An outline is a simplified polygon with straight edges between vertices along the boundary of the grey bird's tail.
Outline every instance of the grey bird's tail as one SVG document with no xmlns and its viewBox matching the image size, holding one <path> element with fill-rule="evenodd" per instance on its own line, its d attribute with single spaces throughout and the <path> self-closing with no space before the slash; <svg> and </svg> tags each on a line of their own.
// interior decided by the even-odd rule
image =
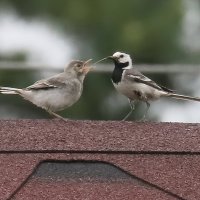
<svg viewBox="0 0 200 200">
<path fill-rule="evenodd" d="M 197 101 L 200 102 L 200 98 L 198 97 L 194 97 L 182 95 L 174 93 L 168 93 L 168 95 L 167 96 L 178 99 L 187 100 Z"/>
<path fill-rule="evenodd" d="M 21 89 L 8 87 L 0 87 L 0 93 L 5 94 L 20 94 Z"/>
</svg>

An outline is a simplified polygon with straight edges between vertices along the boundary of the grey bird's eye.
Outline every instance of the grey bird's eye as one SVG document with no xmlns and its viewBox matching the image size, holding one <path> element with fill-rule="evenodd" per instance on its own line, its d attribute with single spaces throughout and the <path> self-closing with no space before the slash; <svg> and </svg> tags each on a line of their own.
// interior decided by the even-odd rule
<svg viewBox="0 0 200 200">
<path fill-rule="evenodd" d="M 121 53 L 120 58 L 123 58 L 125 56 L 122 54 Z"/>
<path fill-rule="evenodd" d="M 79 63 L 78 62 L 75 66 L 79 68 L 80 66 L 81 68 L 81 64 Z"/>
</svg>

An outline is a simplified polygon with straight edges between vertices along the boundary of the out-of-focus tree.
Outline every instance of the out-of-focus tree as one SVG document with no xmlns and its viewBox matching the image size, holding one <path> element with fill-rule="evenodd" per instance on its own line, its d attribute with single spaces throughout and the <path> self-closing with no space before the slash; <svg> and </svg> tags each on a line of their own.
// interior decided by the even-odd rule
<svg viewBox="0 0 200 200">
<path fill-rule="evenodd" d="M 86 0 L 82 1 L 74 0 L 65 1 L 61 0 L 36 0 L 32 1 L 22 0 L 1 0 L 0 2 L 9 3 L 15 6 L 19 12 L 21 14 L 27 17 L 40 16 L 55 21 L 61 25 L 67 32 L 72 34 L 82 44 L 81 53 L 89 54 L 93 56 L 104 56 L 110 54 L 116 50 L 121 50 L 129 52 L 137 58 L 137 62 L 156 63 L 158 62 L 167 63 L 177 60 L 182 53 L 182 51 L 179 45 L 179 40 L 181 28 L 182 17 L 184 10 L 182 5 L 183 1 L 179 0 L 127 0 L 123 1 L 115 0 L 91 0 Z"/>
</svg>

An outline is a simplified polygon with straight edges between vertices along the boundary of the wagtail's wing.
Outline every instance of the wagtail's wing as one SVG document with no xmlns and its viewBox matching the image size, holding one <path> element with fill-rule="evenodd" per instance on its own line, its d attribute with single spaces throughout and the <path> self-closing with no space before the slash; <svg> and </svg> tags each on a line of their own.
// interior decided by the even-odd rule
<svg viewBox="0 0 200 200">
<path fill-rule="evenodd" d="M 173 93 L 174 91 L 167 88 L 163 86 L 159 85 L 138 71 L 136 69 L 132 68 L 133 69 L 126 70 L 125 75 L 128 80 L 133 81 L 135 82 L 144 84 L 159 90 L 167 92 Z"/>
</svg>

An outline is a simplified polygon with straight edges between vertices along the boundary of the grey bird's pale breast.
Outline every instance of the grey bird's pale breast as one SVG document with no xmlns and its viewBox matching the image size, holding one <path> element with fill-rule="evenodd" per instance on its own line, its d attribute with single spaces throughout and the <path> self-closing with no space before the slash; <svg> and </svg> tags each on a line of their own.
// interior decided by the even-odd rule
<svg viewBox="0 0 200 200">
<path fill-rule="evenodd" d="M 62 82 L 62 84 L 61 85 L 54 88 L 45 89 L 37 90 L 24 90 L 22 96 L 26 99 L 30 101 L 34 104 L 45 109 L 48 109 L 54 112 L 65 109 L 65 108 L 69 107 L 79 100 L 80 97 L 82 93 L 83 87 L 83 85 L 81 81 L 77 79 L 68 80 L 66 82 Z"/>
</svg>

